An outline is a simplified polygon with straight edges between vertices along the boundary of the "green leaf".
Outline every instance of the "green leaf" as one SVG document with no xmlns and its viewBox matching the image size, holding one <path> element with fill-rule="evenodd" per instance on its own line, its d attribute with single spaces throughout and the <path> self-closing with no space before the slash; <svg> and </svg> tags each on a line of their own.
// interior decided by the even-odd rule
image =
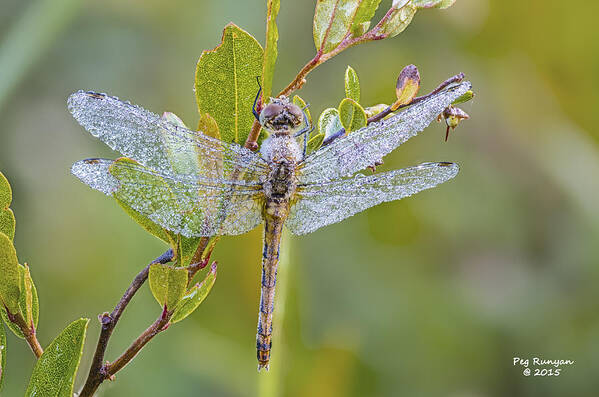
<svg viewBox="0 0 599 397">
<path fill-rule="evenodd" d="M 367 32 L 370 27 L 370 21 L 366 22 L 364 22 L 360 24 L 354 29 L 352 29 L 352 34 L 354 37 L 358 37 L 361 36 Z"/>
<path fill-rule="evenodd" d="M 329 136 L 334 134 L 343 128 L 339 118 L 339 111 L 334 108 L 326 108 L 321 114 L 318 121 L 318 127 L 319 133 L 324 134 L 325 139 Z"/>
<path fill-rule="evenodd" d="M 262 97 L 266 99 L 272 95 L 272 84 L 276 60 L 278 55 L 277 44 L 279 36 L 276 20 L 280 7 L 280 0 L 268 0 L 267 7 L 266 42 L 264 52 L 264 57 L 262 71 Z"/>
<path fill-rule="evenodd" d="M 350 132 L 358 130 L 363 127 L 367 125 L 367 117 L 365 112 L 361 105 L 355 101 L 349 98 L 344 98 L 341 102 L 338 109 L 339 115 L 339 119 L 343 127 L 346 131 L 346 134 L 349 134 Z"/>
<path fill-rule="evenodd" d="M 125 202 L 121 200 L 115 195 L 114 199 L 129 216 L 144 229 L 149 233 L 158 238 L 173 246 L 175 237 L 170 231 L 164 229 L 155 223 L 132 208 Z"/>
<path fill-rule="evenodd" d="M 393 37 L 405 30 L 410 23 L 417 10 L 417 7 L 413 5 L 412 1 L 408 0 L 395 0 L 389 16 L 381 25 L 378 33 L 387 37 Z"/>
<path fill-rule="evenodd" d="M 359 80 L 357 74 L 354 69 L 350 66 L 348 66 L 345 73 L 345 92 L 346 98 L 349 98 L 359 103 L 360 99 L 361 93 Z"/>
<path fill-rule="evenodd" d="M 21 284 L 21 293 L 19 301 L 20 310 L 27 324 L 37 327 L 39 312 L 39 304 L 36 289 L 32 279 L 28 265 L 19 265 Z"/>
<path fill-rule="evenodd" d="M 378 104 L 365 108 L 365 112 L 368 118 L 370 118 L 382 112 L 387 109 L 390 106 L 386 104 Z M 389 114 L 393 115 L 393 112 Z"/>
<path fill-rule="evenodd" d="M 468 91 L 458 98 L 452 103 L 452 105 L 456 105 L 467 102 L 473 99 L 475 95 L 473 91 L 471 90 L 469 91 Z"/>
<path fill-rule="evenodd" d="M 0 208 L 8 208 L 12 201 L 12 190 L 8 181 L 1 171 L 0 174 Z"/>
<path fill-rule="evenodd" d="M 310 154 L 316 151 L 322 146 L 325 136 L 323 133 L 319 133 L 310 138 L 308 142 L 307 149 L 307 154 Z"/>
<path fill-rule="evenodd" d="M 317 0 L 313 24 L 313 33 L 315 45 L 317 50 L 327 53 L 336 48 L 349 33 L 353 26 L 356 15 L 360 5 L 365 0 Z"/>
<path fill-rule="evenodd" d="M 15 228 L 16 224 L 14 214 L 10 207 L 5 209 L 0 209 L 0 233 L 4 233 L 10 240 L 14 240 Z"/>
<path fill-rule="evenodd" d="M 302 109 L 305 109 L 306 114 L 308 117 L 308 121 L 312 126 L 312 119 L 311 115 L 310 110 L 307 106 L 306 102 L 299 96 L 295 95 L 293 99 L 293 103 Z"/>
<path fill-rule="evenodd" d="M 4 233 L 0 233 L 0 303 L 8 308 L 11 313 L 16 313 L 19 309 L 20 285 L 20 272 L 16 252 L 12 242 Z"/>
<path fill-rule="evenodd" d="M 179 266 L 188 266 L 196 252 L 202 238 L 203 237 L 191 237 L 189 238 L 184 236 L 178 235 L 178 248 L 179 246 L 178 254 Z"/>
<path fill-rule="evenodd" d="M 4 233 L 10 240 L 14 240 L 15 226 L 15 219 L 14 215 L 12 211 L 9 207 L 12 201 L 12 191 L 9 182 L 5 177 L 0 171 L 0 233 Z"/>
<path fill-rule="evenodd" d="M 175 323 L 184 319 L 197 309 L 197 308 L 204 300 L 212 288 L 216 280 L 217 272 L 217 268 L 216 264 L 213 264 L 210 270 L 202 282 L 191 288 L 183 297 L 177 306 L 171 318 L 171 323 Z"/>
<path fill-rule="evenodd" d="M 212 116 L 211 117 L 209 113 L 205 113 L 200 116 L 200 119 L 198 125 L 198 131 L 201 131 L 205 135 L 209 136 L 213 138 L 221 140 L 220 131 L 218 125 Z"/>
<path fill-rule="evenodd" d="M 4 379 L 4 375 L 6 367 L 6 355 L 7 347 L 5 330 L 2 322 L 0 319 L 0 391 L 2 390 Z"/>
<path fill-rule="evenodd" d="M 256 82 L 256 77 L 261 75 L 263 62 L 263 50 L 259 43 L 250 34 L 231 23 L 226 26 L 223 32 L 222 43 L 213 50 L 203 52 L 197 64 L 195 83 L 195 92 L 200 115 L 209 113 L 217 122 L 223 141 L 243 144 L 246 140 L 254 120 L 252 110 L 253 101 L 258 89 Z"/>
<path fill-rule="evenodd" d="M 163 140 L 169 161 L 172 165 L 174 171 L 178 174 L 198 174 L 200 167 L 200 154 L 197 145 L 183 141 L 187 144 L 182 144 L 182 139 L 168 131 L 164 130 L 163 133 Z M 187 128 L 187 127 L 180 118 L 173 113 L 169 112 L 165 112 L 162 117 L 162 119 L 177 127 Z"/>
<path fill-rule="evenodd" d="M 72 397 L 76 372 L 80 362 L 87 327 L 89 320 L 83 318 L 75 321 L 66 327 L 46 349 L 35 365 L 30 381 L 24 397 Z"/>
<path fill-rule="evenodd" d="M 447 8 L 451 6 L 455 3 L 456 0 L 412 0 L 413 3 L 416 7 L 421 8 L 436 8 L 443 9 Z"/>
<path fill-rule="evenodd" d="M 39 303 L 37 291 L 29 273 L 29 269 L 22 265 L 19 265 L 20 281 L 21 291 L 19 299 L 19 313 L 21 313 L 26 322 L 30 324 L 32 319 L 34 328 L 37 328 L 39 316 Z M 17 325 L 10 321 L 5 309 L 1 307 L 0 312 L 0 316 L 12 332 L 18 337 L 22 339 L 26 339 L 22 331 Z"/>
<path fill-rule="evenodd" d="M 149 272 L 149 284 L 153 295 L 161 307 L 165 307 L 169 310 L 173 310 L 181 300 L 185 292 L 188 280 L 188 271 L 184 268 L 177 268 L 164 264 L 158 264 L 151 265 Z"/>
<path fill-rule="evenodd" d="M 360 36 L 367 31 L 371 21 L 381 1 L 382 0 L 362 0 L 359 5 L 354 18 L 352 26 L 352 33 L 354 37 Z"/>
<path fill-rule="evenodd" d="M 313 120 L 309 108 L 304 100 L 299 96 L 295 95 L 293 99 L 293 103 L 305 111 L 307 116 L 309 125 L 313 127 Z M 311 149 L 310 142 L 319 134 L 317 130 L 313 130 L 309 137 L 307 149 L 307 154 L 308 154 L 315 150 L 322 145 L 322 139 L 317 148 L 316 145 L 318 139 L 312 142 L 312 151 Z M 303 137 L 301 137 L 302 141 L 302 147 L 303 145 Z"/>
</svg>

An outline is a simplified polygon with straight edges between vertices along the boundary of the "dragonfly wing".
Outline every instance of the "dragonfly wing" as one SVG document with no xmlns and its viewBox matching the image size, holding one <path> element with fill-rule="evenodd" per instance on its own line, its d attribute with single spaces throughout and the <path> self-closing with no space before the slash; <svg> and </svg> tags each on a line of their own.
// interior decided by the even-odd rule
<svg viewBox="0 0 599 397">
<path fill-rule="evenodd" d="M 266 164 L 260 156 L 236 144 L 229 144 L 174 124 L 159 116 L 140 107 L 103 94 L 80 91 L 71 95 L 68 100 L 68 108 L 78 122 L 93 135 L 115 150 L 145 166 L 165 175 L 186 174 L 197 174 L 196 165 L 198 157 L 202 163 L 217 162 L 220 167 L 220 176 L 225 179 L 234 179 L 254 182 L 261 180 L 266 172 Z M 204 167 L 202 172 L 215 167 Z"/>
<path fill-rule="evenodd" d="M 298 169 L 298 178 L 301 183 L 312 183 L 330 181 L 340 178 L 347 177 L 374 164 L 410 138 L 416 135 L 425 128 L 448 106 L 456 99 L 471 89 L 471 85 L 468 81 L 449 87 L 425 100 L 411 106 L 402 112 L 385 120 L 373 123 L 342 138 L 337 139 L 331 144 L 322 148 L 310 155 Z"/>
<path fill-rule="evenodd" d="M 140 165 L 129 159 L 123 158 L 118 160 L 98 159 L 81 160 L 73 165 L 72 173 L 89 186 L 121 201 L 164 228 L 188 237 L 244 234 L 262 222 L 262 206 L 263 198 L 261 185 L 242 182 L 179 175 L 175 177 L 161 174 Z"/>
<path fill-rule="evenodd" d="M 296 194 L 298 200 L 292 205 L 286 224 L 292 233 L 299 235 L 310 233 L 324 226 L 335 223 L 383 202 L 398 200 L 412 195 L 423 190 L 429 189 L 456 176 L 459 170 L 458 165 L 451 163 L 425 163 L 418 166 L 369 176 L 356 175 L 356 177 L 301 186 Z"/>
</svg>

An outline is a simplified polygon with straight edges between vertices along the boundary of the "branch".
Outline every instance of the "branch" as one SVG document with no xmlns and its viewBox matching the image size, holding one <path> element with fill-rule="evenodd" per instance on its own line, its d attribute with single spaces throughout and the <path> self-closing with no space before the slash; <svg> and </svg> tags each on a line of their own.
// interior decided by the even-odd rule
<svg viewBox="0 0 599 397">
<path fill-rule="evenodd" d="M 416 104 L 429 98 L 437 94 L 449 85 L 454 83 L 461 82 L 465 77 L 464 73 L 460 73 L 446 80 L 442 83 L 433 91 L 426 95 L 414 98 L 410 103 L 404 104 L 398 107 L 394 111 L 391 106 L 390 106 L 381 112 L 371 117 L 367 120 L 367 124 L 381 120 L 393 112 L 406 107 Z M 343 128 L 326 138 L 323 142 L 322 147 L 330 144 L 335 140 L 345 135 L 345 129 Z"/>
<path fill-rule="evenodd" d="M 91 397 L 100 385 L 106 378 L 106 374 L 103 370 L 103 364 L 105 352 L 110 338 L 115 327 L 122 313 L 135 294 L 148 278 L 149 269 L 152 264 L 170 262 L 173 258 L 173 251 L 170 249 L 153 261 L 139 272 L 111 313 L 106 312 L 99 316 L 102 326 L 96 349 L 86 382 L 79 396 L 82 397 Z"/>
<path fill-rule="evenodd" d="M 151 325 L 137 338 L 133 342 L 126 351 L 111 363 L 107 363 L 102 367 L 100 372 L 104 375 L 104 379 L 113 379 L 116 373 L 125 367 L 140 351 L 148 342 L 160 333 L 168 329 L 174 310 L 168 311 L 166 305 L 162 313 L 155 322 Z M 205 267 L 208 263 L 211 249 L 206 257 L 199 262 L 193 264 L 188 267 L 190 281 L 197 272 Z M 216 262 L 212 264 L 215 266 Z"/>
<path fill-rule="evenodd" d="M 40 358 L 43 353 L 43 349 L 36 336 L 36 332 L 35 328 L 32 324 L 28 325 L 21 313 L 12 314 L 8 309 L 6 309 L 7 317 L 13 324 L 17 325 L 23 334 L 29 346 L 36 357 Z"/>
<path fill-rule="evenodd" d="M 127 365 L 151 339 L 159 333 L 167 329 L 171 317 L 174 311 L 167 311 L 165 307 L 162 313 L 157 320 L 140 335 L 130 346 L 125 352 L 114 361 L 103 366 L 101 371 L 105 379 L 111 379 L 116 373 Z"/>
<path fill-rule="evenodd" d="M 277 95 L 278 97 L 282 95 L 288 96 L 295 91 L 301 88 L 306 82 L 305 78 L 310 72 L 327 59 L 331 57 L 324 57 L 322 51 L 318 51 L 314 57 L 300 70 L 292 82 Z"/>
</svg>

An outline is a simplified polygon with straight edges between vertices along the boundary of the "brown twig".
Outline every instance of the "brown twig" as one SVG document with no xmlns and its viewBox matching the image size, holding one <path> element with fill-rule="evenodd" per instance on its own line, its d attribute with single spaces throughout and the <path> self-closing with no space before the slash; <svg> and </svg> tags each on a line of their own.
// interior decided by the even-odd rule
<svg viewBox="0 0 599 397">
<path fill-rule="evenodd" d="M 6 311 L 8 319 L 14 324 L 17 325 L 23 334 L 29 346 L 36 357 L 40 358 L 43 353 L 43 349 L 36 336 L 36 332 L 35 328 L 32 324 L 28 325 L 21 313 L 12 314 L 8 309 Z"/>
<path fill-rule="evenodd" d="M 462 72 L 446 80 L 442 83 L 433 91 L 426 95 L 414 98 L 410 103 L 405 104 L 401 105 L 394 109 L 390 106 L 381 112 L 367 119 L 367 124 L 368 124 L 382 120 L 385 117 L 393 112 L 398 110 L 415 104 L 425 100 L 438 93 L 451 84 L 461 82 L 465 76 Z M 322 146 L 328 145 L 338 138 L 345 135 L 345 129 L 343 128 L 326 138 L 323 142 Z"/>
<path fill-rule="evenodd" d="M 160 317 L 137 338 L 133 342 L 124 353 L 111 363 L 104 365 L 101 372 L 104 374 L 104 378 L 107 379 L 112 378 L 116 373 L 127 365 L 151 339 L 161 332 L 167 329 L 171 317 L 174 311 L 167 311 L 166 306 L 160 316 Z"/>
<path fill-rule="evenodd" d="M 173 258 L 173 251 L 170 249 L 153 261 L 139 272 L 111 313 L 104 313 L 98 317 L 102 325 L 101 331 L 87 379 L 83 388 L 79 395 L 81 397 L 92 397 L 99 386 L 107 377 L 103 363 L 106 350 L 108 343 L 113 331 L 116 326 L 121 315 L 135 294 L 148 278 L 149 269 L 152 264 L 170 262 Z"/>
</svg>

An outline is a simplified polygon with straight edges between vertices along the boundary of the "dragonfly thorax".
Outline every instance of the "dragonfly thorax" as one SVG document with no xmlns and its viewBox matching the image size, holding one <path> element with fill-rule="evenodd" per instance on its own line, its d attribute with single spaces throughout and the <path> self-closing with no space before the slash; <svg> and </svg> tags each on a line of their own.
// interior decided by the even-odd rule
<svg viewBox="0 0 599 397">
<path fill-rule="evenodd" d="M 298 106 L 290 102 L 288 98 L 282 95 L 281 97 L 272 99 L 270 103 L 263 108 L 260 114 L 260 124 L 268 131 L 276 135 L 288 135 L 294 132 L 303 123 L 303 112 Z"/>
<path fill-rule="evenodd" d="M 293 194 L 297 185 L 295 177 L 295 163 L 284 160 L 283 161 L 273 164 L 267 180 L 264 184 L 264 192 L 266 197 L 277 202 L 284 200 L 288 200 Z"/>
</svg>

